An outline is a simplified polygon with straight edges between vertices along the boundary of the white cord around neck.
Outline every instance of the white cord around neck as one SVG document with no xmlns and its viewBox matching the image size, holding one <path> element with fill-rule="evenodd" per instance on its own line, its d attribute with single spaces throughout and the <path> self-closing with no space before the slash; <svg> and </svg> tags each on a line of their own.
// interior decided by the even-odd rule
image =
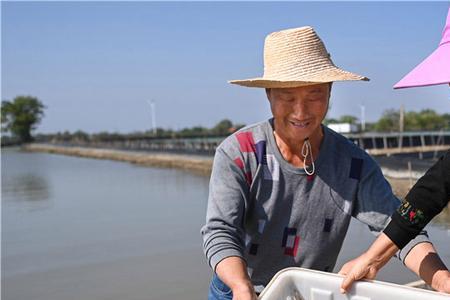
<svg viewBox="0 0 450 300">
<path fill-rule="evenodd" d="M 308 138 L 307 137 L 304 141 L 302 148 L 301 153 L 303 157 L 303 167 L 306 174 L 311 176 L 312 175 L 315 173 L 315 166 L 313 157 L 312 148 Z M 306 161 L 309 154 L 312 166 L 312 170 L 310 171 L 309 171 L 307 166 L 306 165 Z"/>
</svg>

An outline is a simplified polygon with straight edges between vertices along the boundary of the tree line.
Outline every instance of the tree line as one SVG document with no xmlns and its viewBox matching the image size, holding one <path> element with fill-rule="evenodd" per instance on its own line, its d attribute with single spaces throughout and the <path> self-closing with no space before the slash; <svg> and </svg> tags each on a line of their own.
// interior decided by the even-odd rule
<svg viewBox="0 0 450 300">
<path fill-rule="evenodd" d="M 404 113 L 403 120 L 403 131 L 429 131 L 450 130 L 450 114 L 448 113 L 440 114 L 431 109 L 425 109 L 418 112 L 414 111 L 408 111 Z M 375 122 L 366 122 L 365 127 L 365 131 L 386 132 L 400 132 L 401 114 L 400 109 L 389 109 L 384 111 L 379 120 Z M 351 115 L 344 115 L 337 119 L 329 118 L 324 121 L 325 125 L 336 123 L 348 123 L 360 126 L 361 124 L 360 120 L 356 117 Z"/>
<path fill-rule="evenodd" d="M 244 124 L 233 124 L 229 119 L 224 119 L 211 128 L 198 126 L 176 130 L 160 128 L 156 128 L 156 130 L 140 131 L 129 133 L 118 133 L 102 132 L 90 134 L 79 130 L 72 133 L 68 131 L 58 132 L 54 134 L 37 134 L 35 140 L 42 142 L 84 143 L 95 142 L 128 140 L 145 138 L 152 139 L 186 138 L 225 137 L 245 126 Z"/>
<path fill-rule="evenodd" d="M 80 130 L 73 132 L 65 131 L 52 134 L 36 134 L 33 138 L 32 133 L 43 119 L 45 106 L 38 98 L 31 96 L 17 96 L 11 101 L 3 100 L 1 107 L 1 119 L 2 145 L 26 143 L 35 140 L 39 142 L 89 142 L 118 140 L 140 138 L 150 138 L 154 139 L 171 138 L 225 137 L 246 125 L 244 124 L 235 124 L 228 119 L 222 120 L 211 128 L 200 126 L 188 127 L 178 130 L 159 128 L 153 131 L 132 132 L 127 134 L 104 132 L 90 134 Z M 430 109 L 425 109 L 418 112 L 408 111 L 403 114 L 403 131 L 424 131 L 450 130 L 450 113 L 440 114 Z M 400 110 L 388 109 L 382 115 L 378 121 L 365 123 L 365 131 L 392 132 L 399 132 L 401 125 L 401 115 Z M 345 123 L 360 125 L 360 121 L 357 117 L 350 115 L 344 115 L 337 119 L 330 118 L 324 119 L 324 124 Z M 3 135 L 7 132 L 11 135 Z"/>
</svg>

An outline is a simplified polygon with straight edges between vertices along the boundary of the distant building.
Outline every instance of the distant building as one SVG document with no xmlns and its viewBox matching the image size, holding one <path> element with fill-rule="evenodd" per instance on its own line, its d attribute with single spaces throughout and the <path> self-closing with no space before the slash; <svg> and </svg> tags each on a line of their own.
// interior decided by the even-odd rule
<svg viewBox="0 0 450 300">
<path fill-rule="evenodd" d="M 329 128 L 339 133 L 351 133 L 358 132 L 359 130 L 358 126 L 353 124 L 347 123 L 333 123 L 327 125 Z"/>
</svg>

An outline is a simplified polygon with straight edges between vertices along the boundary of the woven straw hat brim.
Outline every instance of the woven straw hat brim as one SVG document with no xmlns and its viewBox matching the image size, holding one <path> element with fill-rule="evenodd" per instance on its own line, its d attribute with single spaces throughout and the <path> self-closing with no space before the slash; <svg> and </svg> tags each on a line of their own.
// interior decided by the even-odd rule
<svg viewBox="0 0 450 300">
<path fill-rule="evenodd" d="M 360 75 L 343 70 L 336 67 L 332 67 L 325 70 L 320 71 L 313 75 L 300 76 L 296 78 L 292 78 L 280 80 L 280 78 L 273 79 L 264 77 L 241 80 L 233 80 L 229 81 L 229 83 L 243 86 L 247 87 L 270 88 L 291 88 L 311 85 L 330 82 L 341 81 L 369 81 L 368 78 Z"/>
</svg>

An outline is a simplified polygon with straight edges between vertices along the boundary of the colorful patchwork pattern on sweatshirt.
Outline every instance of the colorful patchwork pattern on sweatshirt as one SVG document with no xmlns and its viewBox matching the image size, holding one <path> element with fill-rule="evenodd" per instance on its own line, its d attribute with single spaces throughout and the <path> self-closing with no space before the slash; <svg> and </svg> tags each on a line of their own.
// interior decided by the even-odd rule
<svg viewBox="0 0 450 300">
<path fill-rule="evenodd" d="M 273 132 L 273 121 L 269 120 L 242 129 L 225 139 L 216 151 L 211 177 L 206 222 L 201 231 L 203 236 L 203 248 L 209 264 L 214 269 L 224 259 L 231 256 L 237 256 L 246 261 L 250 277 L 254 285 L 265 285 L 281 269 L 295 266 L 327 271 L 331 271 L 335 264 L 352 216 L 368 225 L 369 231 L 379 232 L 385 227 L 391 215 L 400 204 L 382 174 L 380 169 L 370 156 L 344 137 L 323 126 L 324 138 L 321 145 L 320 151 L 315 160 L 316 172 L 309 177 L 302 168 L 297 168 L 285 160 L 278 149 Z"/>
</svg>

